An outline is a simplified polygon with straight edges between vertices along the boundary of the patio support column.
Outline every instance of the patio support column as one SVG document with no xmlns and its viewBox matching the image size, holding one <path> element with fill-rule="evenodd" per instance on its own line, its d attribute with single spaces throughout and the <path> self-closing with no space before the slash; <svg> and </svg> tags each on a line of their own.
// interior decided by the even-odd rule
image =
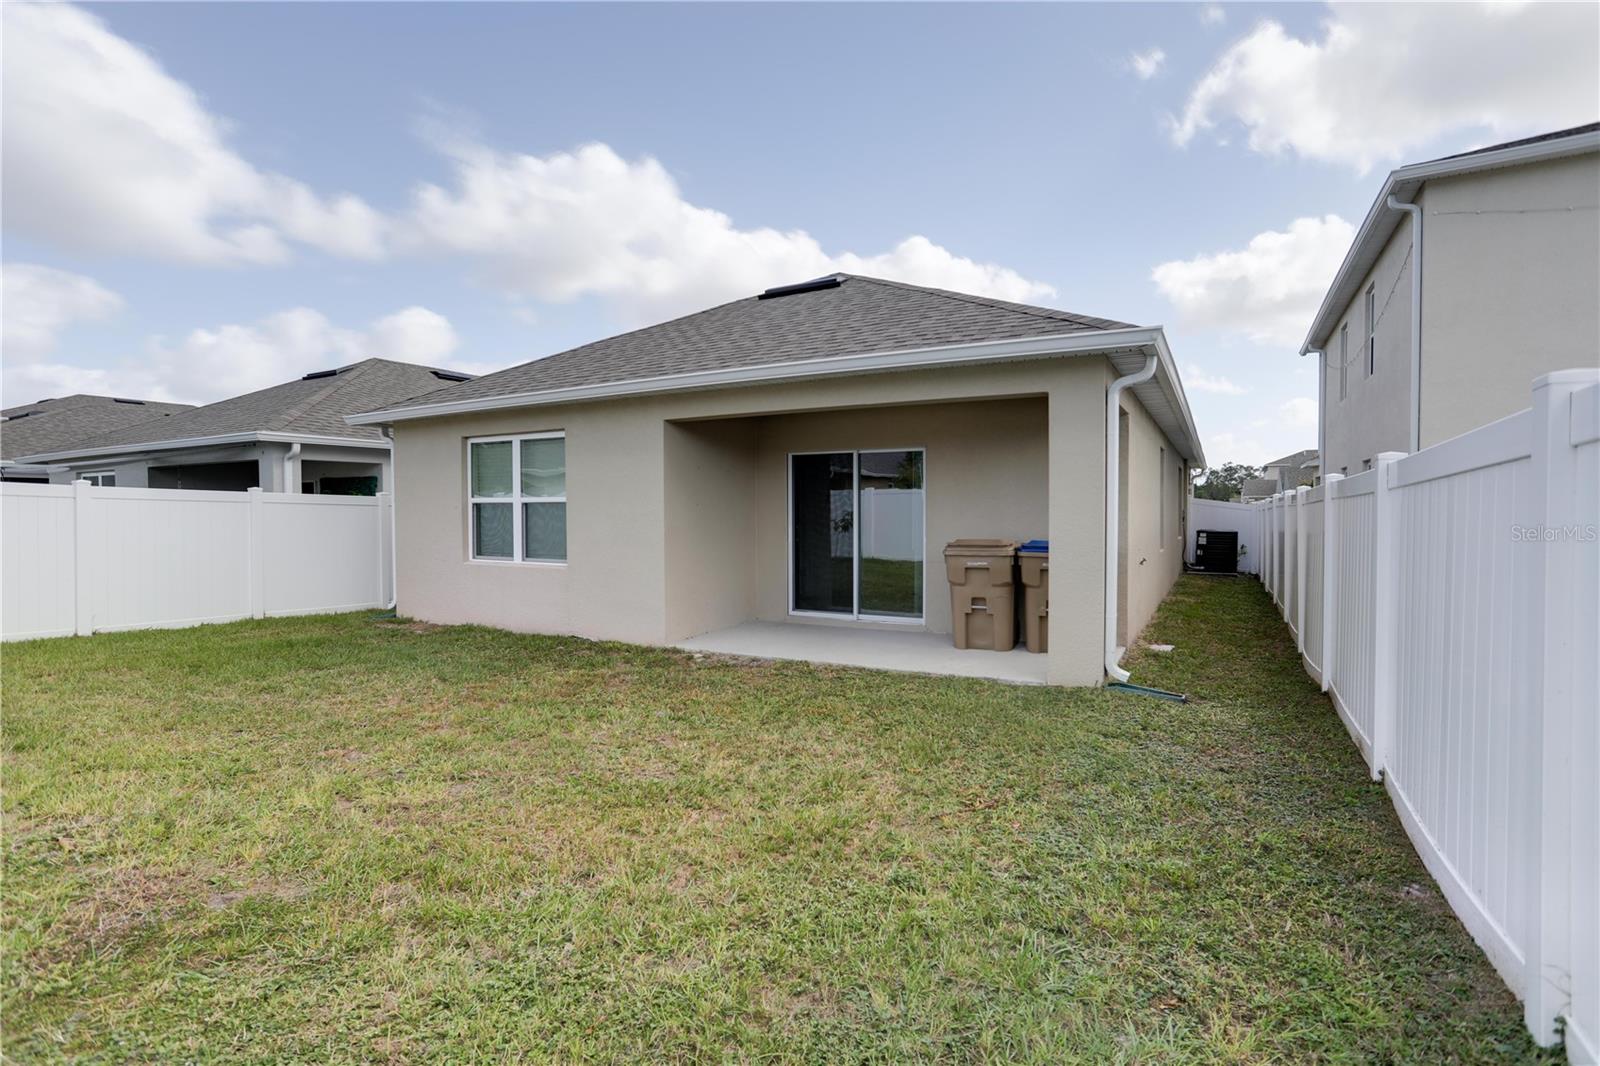
<svg viewBox="0 0 1600 1066">
<path fill-rule="evenodd" d="M 1105 390 L 1114 373 L 1103 358 L 1061 360 L 1050 371 L 1052 380 L 1048 393 L 1048 509 L 1051 550 L 1051 602 L 1048 679 L 1052 685 L 1099 685 L 1103 679 L 1105 442 Z"/>
</svg>

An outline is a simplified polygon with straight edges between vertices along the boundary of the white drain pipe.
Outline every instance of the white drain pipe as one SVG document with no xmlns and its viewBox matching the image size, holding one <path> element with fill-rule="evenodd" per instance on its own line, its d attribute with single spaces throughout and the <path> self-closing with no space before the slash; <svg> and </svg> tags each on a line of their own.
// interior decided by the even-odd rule
<svg viewBox="0 0 1600 1066">
<path fill-rule="evenodd" d="M 1153 353 L 1146 356 L 1146 362 L 1140 370 L 1117 379 L 1109 386 L 1107 397 L 1106 447 L 1106 474 L 1105 555 L 1104 664 L 1107 675 L 1115 682 L 1126 682 L 1131 675 L 1120 667 L 1121 650 L 1116 643 L 1118 618 L 1118 579 L 1120 524 L 1120 397 L 1127 387 L 1150 380 L 1155 374 L 1159 358 Z"/>
<path fill-rule="evenodd" d="M 299 480 L 295 468 L 295 461 L 299 456 L 302 450 L 302 443 L 298 441 L 292 443 L 284 458 L 283 465 L 283 478 L 284 482 L 282 492 L 300 492 Z"/>
</svg>

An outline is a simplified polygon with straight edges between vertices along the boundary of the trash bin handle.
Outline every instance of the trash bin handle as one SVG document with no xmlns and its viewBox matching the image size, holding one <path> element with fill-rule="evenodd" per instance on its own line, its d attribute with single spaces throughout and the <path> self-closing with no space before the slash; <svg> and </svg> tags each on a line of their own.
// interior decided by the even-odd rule
<svg viewBox="0 0 1600 1066">
<path fill-rule="evenodd" d="M 976 561 L 968 561 L 964 564 L 966 568 L 990 568 L 990 563 L 986 560 Z"/>
</svg>

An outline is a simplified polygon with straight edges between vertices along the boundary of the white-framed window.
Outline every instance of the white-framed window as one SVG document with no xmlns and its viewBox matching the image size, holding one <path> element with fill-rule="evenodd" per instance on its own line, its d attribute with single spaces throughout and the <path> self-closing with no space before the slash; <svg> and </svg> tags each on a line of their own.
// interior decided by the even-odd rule
<svg viewBox="0 0 1600 1066">
<path fill-rule="evenodd" d="M 1375 284 L 1368 286 L 1365 296 L 1366 342 L 1366 376 L 1371 377 L 1375 371 L 1375 335 L 1376 323 Z"/>
<path fill-rule="evenodd" d="M 85 472 L 78 475 L 77 480 L 83 480 L 99 487 L 116 487 L 116 471 L 96 471 L 94 472 Z"/>
<path fill-rule="evenodd" d="M 565 433 L 555 432 L 468 439 L 469 549 L 471 559 L 537 563 L 564 563 L 567 557 Z"/>
<path fill-rule="evenodd" d="M 1348 393 L 1348 372 L 1349 368 L 1348 351 L 1348 323 L 1341 325 L 1340 334 L 1339 400 L 1346 400 Z"/>
</svg>

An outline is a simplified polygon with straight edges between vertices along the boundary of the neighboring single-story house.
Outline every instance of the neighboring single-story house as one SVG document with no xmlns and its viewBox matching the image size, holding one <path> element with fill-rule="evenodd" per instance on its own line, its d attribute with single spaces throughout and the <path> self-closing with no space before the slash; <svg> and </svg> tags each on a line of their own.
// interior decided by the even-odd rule
<svg viewBox="0 0 1600 1066">
<path fill-rule="evenodd" d="M 76 393 L 67 397 L 50 398 L 0 411 L 0 480 L 46 482 L 50 480 L 51 470 L 47 465 L 17 462 L 18 457 L 59 451 L 110 432 L 149 422 L 166 415 L 191 409 L 192 405 Z"/>
<path fill-rule="evenodd" d="M 1415 452 L 1529 407 L 1531 381 L 1552 371 L 1600 362 L 1600 122 L 1397 168 L 1381 186 L 1308 331 L 1300 354 L 1316 353 L 1320 362 L 1320 444 L 1323 473 L 1359 474 L 1383 451 Z"/>
<path fill-rule="evenodd" d="M 737 651 L 761 644 L 773 657 L 823 658 L 818 642 L 845 640 L 870 664 L 927 663 L 903 648 L 937 649 L 951 669 L 1003 654 L 1040 682 L 1099 684 L 1181 572 L 1187 470 L 1204 464 L 1199 442 L 1163 330 L 842 273 L 776 289 L 529 363 L 349 419 L 355 425 L 392 427 L 395 443 L 398 610 L 417 619 L 658 644 Z M 954 651 L 942 548 L 963 537 L 1051 538 L 1052 611 L 1049 654 Z"/>
<path fill-rule="evenodd" d="M 259 487 L 265 491 L 369 495 L 389 487 L 389 442 L 376 427 L 348 425 L 343 416 L 381 404 L 398 402 L 445 385 L 469 380 L 469 374 L 375 358 L 334 369 L 309 373 L 296 380 L 196 408 L 184 409 L 58 448 L 44 449 L 23 457 L 22 462 L 51 465 L 50 481 L 63 484 L 80 478 L 125 487 L 237 490 Z"/>
</svg>

